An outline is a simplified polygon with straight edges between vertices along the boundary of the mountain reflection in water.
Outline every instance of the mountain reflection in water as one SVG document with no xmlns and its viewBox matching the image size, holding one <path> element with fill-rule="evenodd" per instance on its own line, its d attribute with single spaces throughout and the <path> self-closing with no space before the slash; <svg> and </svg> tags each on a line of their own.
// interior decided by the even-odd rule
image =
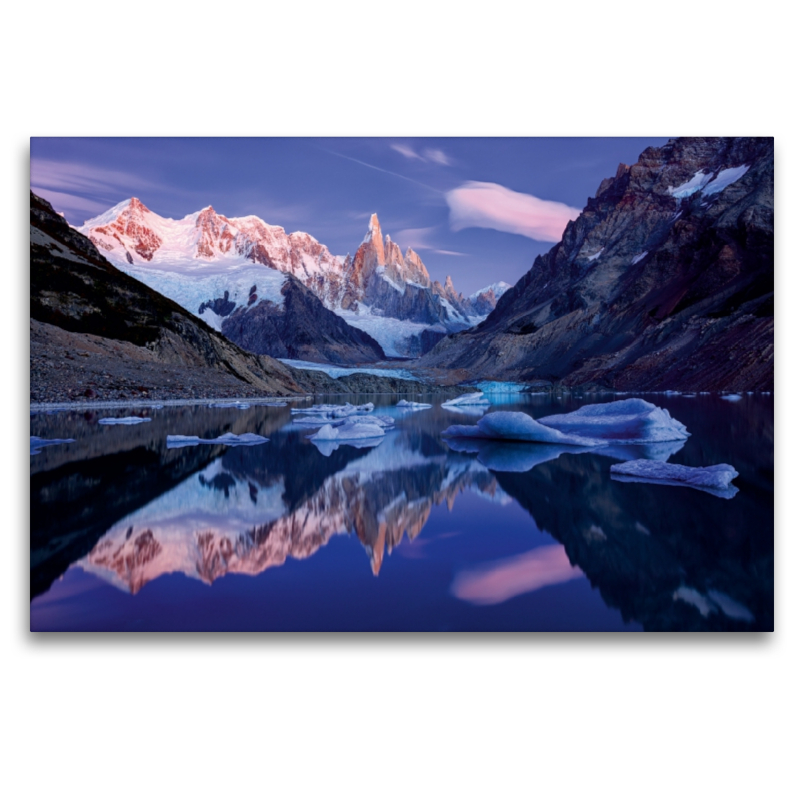
<svg viewBox="0 0 800 800">
<path fill-rule="evenodd" d="M 215 588 L 224 576 L 261 576 L 249 585 L 255 593 L 268 575 L 295 562 L 319 561 L 319 569 L 295 568 L 292 591 L 324 592 L 318 569 L 341 570 L 341 592 L 350 593 L 359 610 L 321 623 L 297 616 L 296 629 L 347 629 L 382 626 L 356 618 L 370 603 L 391 602 L 392 618 L 386 629 L 513 629 L 630 627 L 632 622 L 652 630 L 763 630 L 772 628 L 772 405 L 764 399 L 728 405 L 715 399 L 673 400 L 672 414 L 690 427 L 691 439 L 658 447 L 593 450 L 524 444 L 444 442 L 439 435 L 457 416 L 439 407 L 410 414 L 378 407 L 396 417 L 397 424 L 376 447 L 359 449 L 343 445 L 326 455 L 292 424 L 288 408 L 153 410 L 153 422 L 117 435 L 98 431 L 94 420 L 75 414 L 30 421 L 32 434 L 77 439 L 58 455 L 54 446 L 31 458 L 32 575 L 31 629 L 45 629 L 60 589 L 53 579 L 90 577 L 134 597 L 179 575 Z M 678 487 L 620 483 L 610 480 L 609 467 L 615 460 L 646 457 L 697 465 L 727 461 L 740 472 L 738 496 L 729 501 Z M 227 432 L 268 435 L 268 444 L 250 448 L 206 447 L 166 450 L 166 434 L 214 436 Z M 573 408 L 587 401 L 539 402 L 520 398 L 515 407 L 536 417 Z M 535 596 L 556 591 L 564 603 L 549 625 L 541 622 Z M 592 622 L 586 606 L 570 607 L 571 596 L 622 616 Z M 346 566 L 333 540 L 354 540 L 361 544 L 360 568 L 347 548 Z M 387 557 L 396 550 L 404 556 L 387 572 Z M 462 520 L 456 530 L 447 530 L 447 519 L 435 513 Z M 234 618 L 216 627 L 239 628 Z M 451 513 L 460 503 L 468 518 Z"/>
</svg>

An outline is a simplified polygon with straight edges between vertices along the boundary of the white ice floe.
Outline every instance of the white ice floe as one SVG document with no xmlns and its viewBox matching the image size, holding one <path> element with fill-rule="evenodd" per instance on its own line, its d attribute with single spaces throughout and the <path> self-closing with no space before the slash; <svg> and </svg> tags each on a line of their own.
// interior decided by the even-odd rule
<svg viewBox="0 0 800 800">
<path fill-rule="evenodd" d="M 421 403 L 410 401 L 403 399 L 396 404 L 396 407 L 406 410 L 415 410 L 428 409 L 432 407 L 432 404 Z"/>
<path fill-rule="evenodd" d="M 107 425 L 134 425 L 146 422 L 150 422 L 152 418 L 144 417 L 138 417 L 134 416 L 132 417 L 110 418 L 103 418 L 98 420 L 98 424 Z"/>
<path fill-rule="evenodd" d="M 726 499 L 732 498 L 738 490 L 729 484 L 738 476 L 738 472 L 729 464 L 720 464 L 708 467 L 693 467 L 677 464 L 640 459 L 610 466 L 613 479 L 660 484 L 664 485 L 685 486 L 710 492 Z"/>
<path fill-rule="evenodd" d="M 586 405 L 575 411 L 565 414 L 547 416 L 539 419 L 539 423 L 573 436 L 596 439 L 615 444 L 642 444 L 686 439 L 690 435 L 685 426 L 671 417 L 668 411 L 639 398 L 632 398 L 605 403 Z"/>
<path fill-rule="evenodd" d="M 339 424 L 325 424 L 314 434 L 310 438 L 316 441 L 340 441 L 375 438 L 384 436 L 386 427 L 392 427 L 383 420 L 370 417 L 364 417 L 345 421 Z"/>
<path fill-rule="evenodd" d="M 393 428 L 395 425 L 395 420 L 391 417 L 387 415 L 354 415 L 350 417 L 340 418 L 335 418 L 323 415 L 320 416 L 298 417 L 292 420 L 292 425 L 303 428 L 310 428 L 327 426 L 334 428 L 342 428 L 347 429 L 347 426 L 363 423 L 369 425 L 375 425 L 383 429 Z"/>
<path fill-rule="evenodd" d="M 40 454 L 41 448 L 49 446 L 70 443 L 74 442 L 76 440 L 70 438 L 66 439 L 47 439 L 34 436 L 30 436 L 30 455 Z"/>
<path fill-rule="evenodd" d="M 240 434 L 226 433 L 214 439 L 204 439 L 196 436 L 172 435 L 167 435 L 167 448 L 172 449 L 189 446 L 194 446 L 202 444 L 236 446 L 250 446 L 263 444 L 269 441 L 269 439 L 256 434 L 250 433 Z"/>
<path fill-rule="evenodd" d="M 330 418 L 340 418 L 370 414 L 374 409 L 374 404 L 371 402 L 363 405 L 355 406 L 349 403 L 342 405 L 320 404 L 305 408 L 291 408 L 291 415 L 319 414 L 324 415 Z"/>
<path fill-rule="evenodd" d="M 728 394 L 722 396 L 721 399 L 732 402 L 736 402 L 741 400 L 742 396 L 739 394 Z"/>
<path fill-rule="evenodd" d="M 487 406 L 491 404 L 489 400 L 484 396 L 483 392 L 479 391 L 474 393 L 466 394 L 441 403 L 443 408 L 451 408 L 459 406 Z"/>
<path fill-rule="evenodd" d="M 459 425 L 450 426 L 441 435 L 450 438 L 468 438 L 543 443 L 589 447 L 605 444 L 601 440 L 566 434 L 541 424 L 523 412 L 496 412 L 485 415 L 475 426 Z"/>
<path fill-rule="evenodd" d="M 216 402 L 208 404 L 210 408 L 235 408 L 243 410 L 250 408 L 250 404 L 241 402 Z"/>
</svg>

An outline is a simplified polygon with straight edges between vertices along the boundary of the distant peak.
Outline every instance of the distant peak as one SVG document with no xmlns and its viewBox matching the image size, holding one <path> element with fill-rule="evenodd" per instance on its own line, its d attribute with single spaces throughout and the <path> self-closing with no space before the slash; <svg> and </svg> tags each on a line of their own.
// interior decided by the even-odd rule
<svg viewBox="0 0 800 800">
<path fill-rule="evenodd" d="M 380 225 L 377 213 L 373 213 L 370 218 L 369 227 L 370 233 L 374 230 L 380 231 Z"/>
<path fill-rule="evenodd" d="M 137 198 L 133 196 L 128 203 L 128 208 L 135 211 L 147 212 L 150 210 Z"/>
</svg>

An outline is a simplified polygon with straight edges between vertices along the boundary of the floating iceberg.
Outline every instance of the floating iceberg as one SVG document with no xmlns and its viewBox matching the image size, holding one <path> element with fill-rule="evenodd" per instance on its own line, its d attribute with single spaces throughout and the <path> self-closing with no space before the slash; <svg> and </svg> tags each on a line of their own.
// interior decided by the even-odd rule
<svg viewBox="0 0 800 800">
<path fill-rule="evenodd" d="M 34 436 L 30 436 L 30 455 L 40 454 L 41 448 L 54 445 L 70 443 L 74 442 L 76 440 L 70 438 L 68 439 L 47 439 Z"/>
<path fill-rule="evenodd" d="M 543 417 L 537 421 L 543 425 L 573 436 L 590 438 L 618 444 L 642 444 L 686 439 L 690 435 L 685 426 L 670 416 L 669 412 L 641 399 L 633 398 L 606 403 L 586 405 L 571 413 Z"/>
<path fill-rule="evenodd" d="M 430 404 L 414 402 L 412 401 L 402 400 L 397 403 L 396 407 L 401 408 L 407 410 L 415 410 L 428 409 L 433 406 Z"/>
<path fill-rule="evenodd" d="M 167 448 L 172 449 L 203 444 L 235 446 L 250 446 L 263 444 L 269 441 L 269 439 L 256 434 L 250 433 L 240 434 L 226 433 L 214 439 L 204 439 L 196 436 L 170 435 L 167 436 Z"/>
<path fill-rule="evenodd" d="M 523 412 L 495 412 L 485 415 L 475 426 L 459 425 L 450 426 L 441 435 L 445 437 L 486 439 L 523 442 L 531 442 L 590 447 L 605 444 L 602 440 L 567 434 L 541 424 Z"/>
<path fill-rule="evenodd" d="M 442 408 L 448 408 L 464 406 L 486 406 L 490 405 L 490 401 L 484 396 L 483 392 L 474 392 L 476 393 L 465 394 L 442 403 Z"/>
<path fill-rule="evenodd" d="M 244 410 L 250 408 L 250 404 L 246 403 L 238 402 L 217 402 L 209 404 L 209 408 L 235 408 Z"/>
<path fill-rule="evenodd" d="M 739 394 L 728 394 L 722 396 L 721 399 L 732 402 L 736 402 L 741 400 L 742 396 Z"/>
<path fill-rule="evenodd" d="M 338 425 L 328 424 L 323 425 L 318 431 L 309 438 L 315 441 L 342 441 L 364 439 L 371 439 L 384 436 L 386 424 L 374 418 L 369 417 L 352 420 L 347 420 L 342 424 Z"/>
<path fill-rule="evenodd" d="M 610 466 L 612 477 L 617 480 L 680 486 L 687 486 L 709 492 L 725 499 L 731 499 L 739 490 L 729 484 L 739 473 L 730 465 L 720 464 L 708 467 L 695 467 L 648 460 L 636 460 Z"/>
<path fill-rule="evenodd" d="M 366 404 L 358 406 L 354 406 L 349 403 L 342 405 L 321 404 L 301 409 L 292 408 L 290 413 L 294 415 L 311 414 L 320 414 L 325 415 L 330 418 L 342 418 L 355 415 L 363 415 L 370 414 L 374 409 L 374 404 L 370 402 Z"/>
<path fill-rule="evenodd" d="M 147 417 L 137 417 L 108 418 L 103 418 L 98 420 L 98 424 L 107 425 L 133 425 L 151 421 L 151 418 Z"/>
</svg>

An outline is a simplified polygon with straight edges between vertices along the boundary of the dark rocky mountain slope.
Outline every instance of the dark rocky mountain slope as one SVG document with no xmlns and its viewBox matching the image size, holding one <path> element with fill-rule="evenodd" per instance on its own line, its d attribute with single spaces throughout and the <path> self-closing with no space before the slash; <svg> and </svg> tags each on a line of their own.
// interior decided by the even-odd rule
<svg viewBox="0 0 800 800">
<path fill-rule="evenodd" d="M 229 316 L 223 317 L 222 333 L 232 341 L 251 352 L 270 355 L 274 357 L 326 362 L 339 365 L 382 360 L 386 357 L 379 344 L 365 332 L 349 325 L 341 318 L 326 308 L 316 295 L 292 275 L 288 275 L 281 289 L 283 303 L 279 305 L 267 299 L 251 306 L 240 306 Z"/>
<path fill-rule="evenodd" d="M 660 148 L 647 148 L 633 166 L 620 165 L 615 177 L 604 180 L 579 217 L 567 225 L 561 242 L 535 261 L 530 271 L 500 299 L 494 311 L 475 329 L 447 337 L 422 359 L 423 366 L 465 369 L 475 377 L 561 382 L 566 385 L 598 385 L 624 390 L 746 390 L 773 388 L 773 212 L 773 140 L 769 138 L 680 138 Z"/>
</svg>

